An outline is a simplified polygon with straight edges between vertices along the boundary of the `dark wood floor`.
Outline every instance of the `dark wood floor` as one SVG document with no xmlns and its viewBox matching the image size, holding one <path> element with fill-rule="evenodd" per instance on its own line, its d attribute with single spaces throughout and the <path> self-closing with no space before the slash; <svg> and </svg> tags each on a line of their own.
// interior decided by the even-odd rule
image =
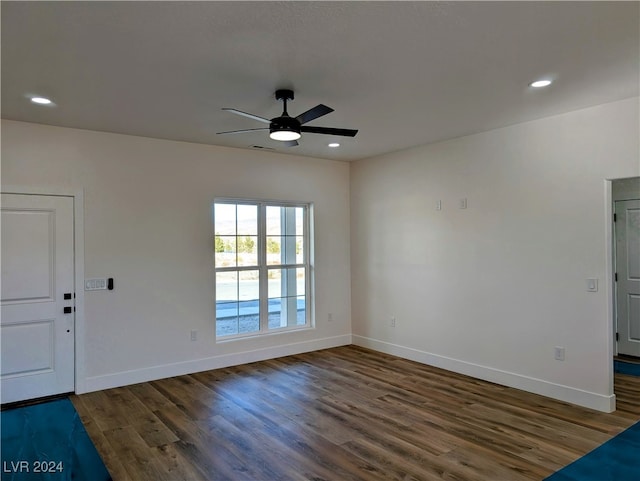
<svg viewBox="0 0 640 481">
<path fill-rule="evenodd" d="M 636 364 L 640 364 L 640 357 L 625 355 L 620 354 L 620 355 L 614 357 L 614 360 L 622 361 L 623 362 Z"/>
<path fill-rule="evenodd" d="M 499 481 L 540 480 L 614 436 L 640 419 L 640 378 L 616 375 L 617 412 L 604 414 L 353 346 L 344 347 L 81 395 L 71 398 L 115 481 L 212 480 L 280 481 L 285 480 L 482 480 Z"/>
</svg>

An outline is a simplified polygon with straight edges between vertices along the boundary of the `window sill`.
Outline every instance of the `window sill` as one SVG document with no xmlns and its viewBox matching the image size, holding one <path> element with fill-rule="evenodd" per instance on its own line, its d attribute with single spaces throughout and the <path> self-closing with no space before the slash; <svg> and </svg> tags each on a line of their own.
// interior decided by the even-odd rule
<svg viewBox="0 0 640 481">
<path fill-rule="evenodd" d="M 222 337 L 216 337 L 215 344 L 221 344 L 232 342 L 246 340 L 251 340 L 282 335 L 298 332 L 315 330 L 315 326 L 297 326 L 291 327 L 283 328 L 266 332 L 231 335 Z"/>
</svg>

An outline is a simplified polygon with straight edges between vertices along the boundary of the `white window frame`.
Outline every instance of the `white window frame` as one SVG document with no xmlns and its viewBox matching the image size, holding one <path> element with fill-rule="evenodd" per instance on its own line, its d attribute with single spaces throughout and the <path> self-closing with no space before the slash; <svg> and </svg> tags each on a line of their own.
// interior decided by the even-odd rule
<svg viewBox="0 0 640 481">
<path fill-rule="evenodd" d="M 315 328 L 314 317 L 314 297 L 313 293 L 314 281 L 313 254 L 313 204 L 309 202 L 301 202 L 230 198 L 214 198 L 211 208 L 212 223 L 214 240 L 215 245 L 216 230 L 215 209 L 216 204 L 243 205 L 256 205 L 258 209 L 258 219 L 257 250 L 258 266 L 242 266 L 220 267 L 215 265 L 216 260 L 214 251 L 214 318 L 215 326 L 214 331 L 216 342 L 222 342 L 310 329 Z M 230 272 L 259 271 L 259 331 L 218 336 L 217 331 L 217 273 L 222 272 Z M 269 329 L 269 320 L 268 303 L 269 299 L 268 286 L 268 276 L 269 270 L 283 270 L 293 268 L 305 268 L 305 324 L 274 328 Z M 303 263 L 284 263 L 270 266 L 267 262 L 267 240 L 266 215 L 267 207 L 295 207 L 304 209 L 303 234 L 304 249 L 303 250 Z"/>
</svg>

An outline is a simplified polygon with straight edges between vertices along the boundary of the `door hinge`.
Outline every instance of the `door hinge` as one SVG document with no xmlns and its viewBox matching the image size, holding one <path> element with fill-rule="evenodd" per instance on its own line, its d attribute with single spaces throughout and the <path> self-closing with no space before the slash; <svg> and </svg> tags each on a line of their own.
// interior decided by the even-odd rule
<svg viewBox="0 0 640 481">
<path fill-rule="evenodd" d="M 619 341 L 619 334 L 620 333 L 616 332 L 616 341 Z"/>
<path fill-rule="evenodd" d="M 613 215 L 613 222 L 617 222 L 617 215 L 615 212 Z"/>
<path fill-rule="evenodd" d="M 617 271 L 614 275 L 614 281 L 617 282 L 618 280 L 618 276 Z"/>
</svg>

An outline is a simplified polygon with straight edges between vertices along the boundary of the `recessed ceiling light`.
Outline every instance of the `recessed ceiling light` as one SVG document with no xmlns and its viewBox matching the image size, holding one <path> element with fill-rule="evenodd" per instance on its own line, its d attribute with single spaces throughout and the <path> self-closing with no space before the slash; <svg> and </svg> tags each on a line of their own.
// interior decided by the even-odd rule
<svg viewBox="0 0 640 481">
<path fill-rule="evenodd" d="M 542 80 L 535 81 L 529 84 L 531 87 L 536 88 L 540 88 L 548 86 L 552 83 L 552 81 L 547 79 L 540 79 Z"/>
<path fill-rule="evenodd" d="M 335 143 L 330 143 L 329 142 L 328 147 L 335 148 L 339 147 L 340 145 L 339 143 L 333 142 Z"/>
<path fill-rule="evenodd" d="M 42 97 L 32 97 L 31 100 L 34 104 L 35 103 L 43 105 L 48 105 L 52 103 L 52 102 L 50 99 Z"/>
</svg>

